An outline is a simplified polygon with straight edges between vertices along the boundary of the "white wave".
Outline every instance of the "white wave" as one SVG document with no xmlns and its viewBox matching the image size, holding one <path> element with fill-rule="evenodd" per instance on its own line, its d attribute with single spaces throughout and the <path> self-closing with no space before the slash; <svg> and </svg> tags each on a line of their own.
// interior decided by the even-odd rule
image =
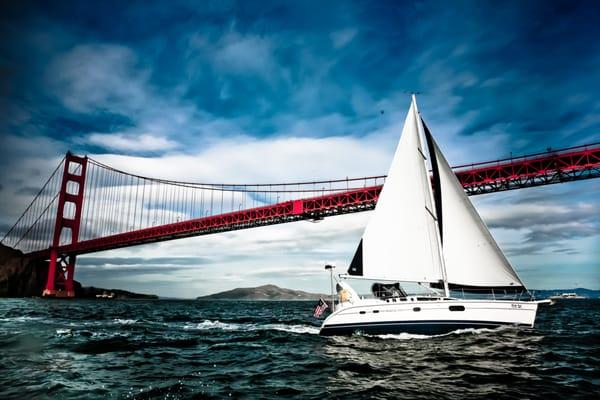
<svg viewBox="0 0 600 400">
<path fill-rule="evenodd" d="M 296 325 L 274 324 L 267 324 L 263 325 L 256 326 L 258 330 L 275 330 L 288 332 L 302 334 L 319 334 L 319 328 L 313 326 L 305 325 Z"/>
<path fill-rule="evenodd" d="M 71 336 L 72 334 L 72 330 L 67 328 L 65 329 L 58 329 L 56 330 L 56 334 L 60 336 Z"/>
<path fill-rule="evenodd" d="M 201 322 L 196 324 L 188 324 L 184 325 L 183 329 L 188 330 L 192 329 L 195 330 L 205 330 L 218 329 L 231 331 L 232 330 L 239 330 L 243 328 L 243 325 L 231 323 L 224 323 L 217 320 L 215 321 L 205 320 Z"/>
<path fill-rule="evenodd" d="M 496 328 L 470 328 L 458 329 L 448 333 L 449 334 L 454 334 L 458 335 L 465 334 L 476 334 L 488 332 L 492 332 L 500 330 L 505 329 L 504 327 L 500 327 Z"/>
<path fill-rule="evenodd" d="M 98 331 L 94 331 L 96 332 L 91 332 L 91 337 L 95 339 L 110 339 L 118 337 L 122 338 L 126 338 L 132 336 L 128 333 L 124 332 L 112 332 Z"/>
<path fill-rule="evenodd" d="M 499 327 L 495 328 L 468 328 L 458 329 L 447 333 L 434 335 L 416 334 L 403 333 L 395 334 L 369 335 L 363 335 L 366 336 L 370 336 L 377 337 L 383 339 L 408 340 L 413 339 L 429 339 L 447 336 L 452 335 L 475 334 L 479 334 L 489 332 L 494 332 L 499 330 L 508 329 L 505 327 Z"/>
<path fill-rule="evenodd" d="M 216 320 L 205 320 L 196 324 L 187 324 L 183 326 L 183 329 L 188 330 L 206 330 L 219 329 L 229 331 L 237 331 L 241 330 L 250 331 L 273 330 L 302 334 L 318 334 L 319 330 L 317 327 L 305 325 L 268 324 L 250 324 L 226 323 Z"/>
<path fill-rule="evenodd" d="M 123 325 L 128 325 L 133 324 L 137 322 L 137 320 L 133 319 L 121 319 L 117 318 L 112 321 L 116 324 Z"/>
<path fill-rule="evenodd" d="M 373 335 L 376 337 L 383 339 L 408 340 L 415 339 L 428 339 L 441 335 L 432 335 L 414 334 L 404 333 L 400 333 L 398 334 L 391 334 Z"/>
<path fill-rule="evenodd" d="M 5 322 L 25 322 L 42 320 L 42 317 L 41 317 L 40 317 L 18 316 L 20 317 L 14 317 L 0 318 L 0 321 Z"/>
</svg>

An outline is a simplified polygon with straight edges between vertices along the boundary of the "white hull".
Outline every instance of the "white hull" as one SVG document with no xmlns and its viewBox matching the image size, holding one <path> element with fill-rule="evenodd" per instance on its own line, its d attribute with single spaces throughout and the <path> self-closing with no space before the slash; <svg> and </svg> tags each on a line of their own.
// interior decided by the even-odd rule
<svg viewBox="0 0 600 400">
<path fill-rule="evenodd" d="M 400 333 L 433 334 L 441 334 L 450 332 L 457 329 L 472 328 L 491 328 L 506 325 L 533 327 L 539 302 L 535 301 L 478 300 L 436 299 L 408 298 L 403 301 L 386 301 L 378 299 L 362 299 L 353 303 L 343 303 L 324 321 L 320 331 L 320 335 L 346 335 L 358 332 L 373 334 Z"/>
</svg>

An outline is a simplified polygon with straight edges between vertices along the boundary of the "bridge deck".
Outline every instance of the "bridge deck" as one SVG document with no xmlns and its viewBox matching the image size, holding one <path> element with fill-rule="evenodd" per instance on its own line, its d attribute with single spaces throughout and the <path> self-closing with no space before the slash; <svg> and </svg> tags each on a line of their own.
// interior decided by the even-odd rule
<svg viewBox="0 0 600 400">
<path fill-rule="evenodd" d="M 212 216 L 205 217 L 98 238 L 58 247 L 58 252 L 65 254 L 82 254 L 130 246 L 227 231 L 305 220 L 316 220 L 331 216 L 370 210 L 374 208 L 382 186 L 371 186 L 360 189 L 309 198 L 289 201 Z M 600 177 L 600 146 L 593 145 L 582 148 L 575 148 L 512 159 L 455 167 L 456 174 L 468 195 L 474 195 Z M 48 258 L 51 252 L 47 249 L 28 254 L 36 258 Z"/>
</svg>

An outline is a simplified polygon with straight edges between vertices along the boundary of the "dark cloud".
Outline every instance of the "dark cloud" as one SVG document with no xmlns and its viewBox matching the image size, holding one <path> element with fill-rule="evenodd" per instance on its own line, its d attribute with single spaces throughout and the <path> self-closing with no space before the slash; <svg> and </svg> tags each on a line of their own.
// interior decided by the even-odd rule
<svg viewBox="0 0 600 400">
<path fill-rule="evenodd" d="M 554 249 L 553 252 L 556 253 L 562 254 L 573 255 L 580 253 L 574 249 L 570 248 L 557 248 L 559 249 Z"/>
<path fill-rule="evenodd" d="M 4 5 L 3 29 L 15 33 L 5 38 L 2 48 L 7 64 L 20 67 L 11 69 L 11 90 L 3 100 L 28 111 L 27 123 L 17 112 L 8 125 L 14 130 L 35 129 L 62 140 L 92 132 L 110 132 L 140 125 L 140 114 L 129 110 L 105 110 L 101 104 L 92 112 L 69 113 L 47 89 L 65 79 L 68 69 L 53 70 L 52 76 L 38 72 L 48 66 L 48 59 L 64 59 L 65 51 L 83 44 L 93 46 L 116 44 L 131 51 L 130 80 L 140 79 L 147 87 L 149 105 L 155 96 L 180 95 L 181 102 L 219 117 L 239 119 L 248 133 L 259 136 L 281 130 L 272 118 L 288 114 L 305 119 L 334 113 L 358 121 L 378 114 L 378 102 L 414 90 L 423 91 L 423 101 L 436 121 L 465 121 L 464 135 L 503 133 L 514 137 L 513 149 L 517 151 L 535 146 L 574 144 L 586 136 L 581 133 L 599 129 L 598 122 L 586 121 L 586 116 L 593 115 L 600 67 L 594 9 L 599 8 L 595 2 L 503 2 L 454 3 L 453 7 L 442 7 L 436 0 L 416 3 L 379 2 L 375 5 L 364 3 L 332 2 L 320 4 L 316 13 L 312 3 L 230 3 L 226 6 L 176 2 L 168 7 L 133 4 L 116 8 L 109 4 L 52 4 L 28 1 L 28 6 Z M 34 40 L 39 18 L 52 28 L 43 48 Z M 83 69 L 81 78 L 93 82 L 99 75 Z M 114 85 L 114 101 L 127 92 Z M 190 132 L 171 132 L 183 141 Z M 115 80 L 123 72 L 113 64 Z M 362 132 L 327 132 L 314 132 L 318 135 Z M 99 81 L 96 88 L 101 91 L 104 82 Z M 123 79 L 122 87 L 132 83 Z"/>
<path fill-rule="evenodd" d="M 487 225 L 491 228 L 511 229 L 513 230 L 536 227 L 544 227 L 556 225 L 563 226 L 576 223 L 582 226 L 588 224 L 597 225 L 596 218 L 593 212 L 589 207 L 582 207 L 574 206 L 570 209 L 560 208 L 558 210 L 556 206 L 547 208 L 547 212 L 544 212 L 544 202 L 539 204 L 540 212 L 535 212 L 534 210 L 528 209 L 521 211 L 515 210 L 514 214 L 502 214 L 497 217 L 491 218 L 486 221 Z"/>
<path fill-rule="evenodd" d="M 569 247 L 568 243 L 574 240 L 596 237 L 600 237 L 600 223 L 595 212 L 593 203 L 575 204 L 568 206 L 561 205 L 551 196 L 546 199 L 533 195 L 529 196 L 523 195 L 528 198 L 528 202 L 520 202 L 513 206 L 515 214 L 502 213 L 492 218 L 488 218 L 486 222 L 490 228 L 513 230 L 521 233 L 522 241 L 517 245 L 513 244 L 507 248 L 507 254 L 514 256 L 525 255 L 543 254 L 547 253 L 547 249 L 555 253 L 572 255 L 578 254 L 578 250 Z"/>
<path fill-rule="evenodd" d="M 91 132 L 112 132 L 121 130 L 135 126 L 135 124 L 129 117 L 115 113 L 99 111 L 89 114 L 75 114 L 68 117 L 60 116 L 50 121 L 47 128 L 52 131 L 57 135 L 76 136 Z"/>
<path fill-rule="evenodd" d="M 598 224 L 592 225 L 576 224 L 572 226 L 569 225 L 565 226 L 558 225 L 552 226 L 552 225 L 541 228 L 531 227 L 531 231 L 525 235 L 525 243 L 532 243 L 540 245 L 545 245 L 559 243 L 563 240 L 571 240 L 595 236 L 600 234 L 600 225 Z"/>
<path fill-rule="evenodd" d="M 512 257 L 520 256 L 541 255 L 543 248 L 537 245 L 520 245 L 516 246 L 507 246 L 504 250 L 505 254 Z"/>
</svg>

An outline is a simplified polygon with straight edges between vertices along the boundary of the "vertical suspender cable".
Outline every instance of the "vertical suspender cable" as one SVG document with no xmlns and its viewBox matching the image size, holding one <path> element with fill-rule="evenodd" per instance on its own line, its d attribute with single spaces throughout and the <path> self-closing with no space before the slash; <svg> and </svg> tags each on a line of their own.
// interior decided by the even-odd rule
<svg viewBox="0 0 600 400">
<path fill-rule="evenodd" d="M 119 181 L 117 187 L 117 194 L 118 192 L 117 201 L 115 205 L 117 216 L 117 222 L 118 224 L 117 233 L 120 233 L 124 231 L 123 226 L 123 206 L 122 208 L 123 200 L 124 184 L 123 184 L 125 177 L 122 173 L 118 173 Z"/>
<path fill-rule="evenodd" d="M 141 230 L 144 226 L 143 225 L 143 220 L 144 206 L 145 200 L 146 184 L 146 180 L 144 177 L 142 180 L 143 184 L 142 189 L 143 187 L 142 194 L 141 204 L 140 215 L 140 228 Z"/>
<path fill-rule="evenodd" d="M 136 224 L 138 196 L 139 186 L 139 178 L 137 177 L 136 176 L 135 193 L 134 208 L 132 230 L 136 230 Z"/>
<path fill-rule="evenodd" d="M 129 181 L 127 185 L 127 212 L 125 217 L 126 223 L 125 231 L 129 231 L 131 230 L 130 225 L 131 209 L 132 199 L 133 175 L 128 175 L 128 179 Z"/>
</svg>

